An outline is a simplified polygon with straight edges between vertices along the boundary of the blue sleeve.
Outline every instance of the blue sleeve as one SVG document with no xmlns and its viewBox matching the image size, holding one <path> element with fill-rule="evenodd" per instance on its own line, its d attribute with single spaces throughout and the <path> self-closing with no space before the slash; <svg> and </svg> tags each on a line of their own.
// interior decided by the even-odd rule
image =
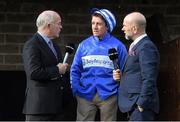
<svg viewBox="0 0 180 122">
<path fill-rule="evenodd" d="M 81 55 L 81 47 L 79 44 L 79 47 L 78 47 L 74 57 L 73 62 L 71 66 L 70 73 L 71 86 L 73 94 L 75 95 L 77 90 L 79 86 L 79 82 L 81 77 L 81 72 L 83 68 L 82 64 Z"/>
</svg>

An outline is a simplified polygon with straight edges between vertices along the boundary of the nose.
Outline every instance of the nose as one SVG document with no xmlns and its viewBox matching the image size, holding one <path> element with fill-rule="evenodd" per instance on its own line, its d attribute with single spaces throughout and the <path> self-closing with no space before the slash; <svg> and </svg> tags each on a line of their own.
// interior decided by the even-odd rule
<svg viewBox="0 0 180 122">
<path fill-rule="evenodd" d="M 95 28 L 97 25 L 97 23 L 94 23 Z"/>
<path fill-rule="evenodd" d="M 61 24 L 59 27 L 61 30 L 63 28 Z"/>
<path fill-rule="evenodd" d="M 94 24 L 93 28 L 96 29 L 97 29 L 98 25 L 97 27 L 97 24 Z"/>
<path fill-rule="evenodd" d="M 124 27 L 123 26 L 121 30 L 124 31 Z"/>
</svg>

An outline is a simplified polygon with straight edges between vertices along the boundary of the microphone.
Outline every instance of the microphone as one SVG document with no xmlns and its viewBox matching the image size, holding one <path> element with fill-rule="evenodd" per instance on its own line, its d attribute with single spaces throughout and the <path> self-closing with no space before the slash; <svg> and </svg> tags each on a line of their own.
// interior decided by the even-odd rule
<svg viewBox="0 0 180 122">
<path fill-rule="evenodd" d="M 66 51 L 65 56 L 63 62 L 63 64 L 66 63 L 68 56 L 73 53 L 75 47 L 74 44 L 71 43 L 67 45 L 66 48 L 66 49 L 65 53 Z"/>
<path fill-rule="evenodd" d="M 114 67 L 115 70 L 119 69 L 119 67 L 117 63 L 118 59 L 118 53 L 116 49 L 115 48 L 111 48 L 108 50 L 108 54 L 111 61 L 112 59 Z"/>
</svg>

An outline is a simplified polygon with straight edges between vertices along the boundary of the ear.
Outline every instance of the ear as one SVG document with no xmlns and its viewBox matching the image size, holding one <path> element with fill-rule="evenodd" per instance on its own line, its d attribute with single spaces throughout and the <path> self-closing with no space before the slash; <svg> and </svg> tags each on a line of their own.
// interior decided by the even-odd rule
<svg viewBox="0 0 180 122">
<path fill-rule="evenodd" d="M 132 28 L 134 34 L 136 34 L 138 30 L 137 26 L 134 25 Z"/>
</svg>

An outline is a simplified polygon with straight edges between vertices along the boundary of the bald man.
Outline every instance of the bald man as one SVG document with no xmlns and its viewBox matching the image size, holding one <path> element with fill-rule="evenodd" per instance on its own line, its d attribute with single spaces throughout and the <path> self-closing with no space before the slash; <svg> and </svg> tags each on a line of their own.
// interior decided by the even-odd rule
<svg viewBox="0 0 180 122">
<path fill-rule="evenodd" d="M 124 18 L 122 31 L 124 31 L 126 39 L 131 40 L 133 41 L 129 48 L 129 54 L 126 58 L 126 59 L 123 70 L 120 74 L 118 70 L 114 71 L 113 72 L 113 78 L 116 80 L 120 80 L 120 84 L 118 92 L 118 103 L 119 107 L 122 112 L 127 112 L 128 114 L 128 119 L 131 121 L 136 121 L 153 120 L 155 119 L 155 115 L 159 112 L 159 100 L 157 87 L 156 82 L 158 74 L 160 60 L 159 53 L 156 47 L 147 35 L 145 31 L 146 27 L 146 21 L 145 16 L 138 12 L 134 12 L 129 14 Z"/>
<path fill-rule="evenodd" d="M 62 28 L 60 15 L 54 11 L 48 10 L 42 12 L 38 17 L 36 21 L 37 31 L 33 36 L 33 37 L 26 42 L 23 49 L 23 56 L 24 68 L 26 73 L 27 81 L 27 85 L 25 95 L 25 102 L 23 112 L 26 116 L 26 121 L 31 121 L 31 120 L 35 121 L 56 120 L 63 120 L 62 112 L 63 114 L 62 105 L 62 92 L 63 88 L 62 83 L 62 79 L 61 75 L 63 75 L 67 68 L 67 64 L 62 64 L 62 58 L 61 54 L 60 49 L 57 44 L 53 42 L 53 39 L 58 38 L 60 32 Z"/>
</svg>

